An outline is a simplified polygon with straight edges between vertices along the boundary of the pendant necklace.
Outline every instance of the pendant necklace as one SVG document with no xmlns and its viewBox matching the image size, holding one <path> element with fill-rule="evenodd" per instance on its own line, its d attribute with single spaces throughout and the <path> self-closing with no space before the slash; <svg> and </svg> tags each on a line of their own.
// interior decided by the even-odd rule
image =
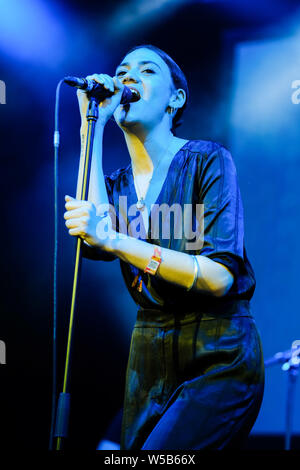
<svg viewBox="0 0 300 470">
<path fill-rule="evenodd" d="M 139 186 L 138 180 L 136 177 L 135 181 L 137 192 L 138 200 L 136 204 L 136 208 L 139 210 L 143 210 L 145 207 L 145 200 L 143 196 L 141 196 L 142 193 Z M 148 189 L 152 179 L 152 175 L 151 175 L 148 182 L 146 191 L 144 192 L 146 193 Z"/>
<path fill-rule="evenodd" d="M 145 206 L 145 196 L 143 198 L 141 189 L 140 188 L 137 177 L 135 177 L 134 180 L 136 186 L 137 192 L 138 200 L 136 204 L 136 208 L 141 211 L 144 210 Z M 157 172 L 162 161 L 163 161 L 169 150 L 169 146 L 166 151 L 163 157 L 163 158 L 161 158 L 155 170 Z M 154 172 L 154 169 L 149 179 L 148 183 L 146 187 L 145 195 L 146 195 L 147 192 L 151 183 Z"/>
<path fill-rule="evenodd" d="M 134 177 L 134 182 L 136 187 L 138 200 L 136 204 L 136 208 L 140 211 L 143 211 L 145 207 L 145 199 L 142 195 L 139 184 L 136 177 L 135 179 Z M 143 287 L 143 283 L 142 274 L 140 273 L 135 276 L 131 286 L 133 288 L 137 288 L 138 292 L 142 292 Z M 169 150 L 170 146 L 170 144 L 163 156 L 160 160 L 155 170 L 157 172 L 158 169 L 165 156 L 166 156 Z M 154 169 L 149 179 L 145 192 L 145 198 L 151 182 L 154 173 Z"/>
</svg>

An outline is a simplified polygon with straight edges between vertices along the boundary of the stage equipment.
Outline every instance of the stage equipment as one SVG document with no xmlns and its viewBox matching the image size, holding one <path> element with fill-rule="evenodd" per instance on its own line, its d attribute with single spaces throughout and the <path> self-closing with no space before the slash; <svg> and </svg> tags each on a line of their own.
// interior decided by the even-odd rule
<svg viewBox="0 0 300 470">
<path fill-rule="evenodd" d="M 300 340 L 296 340 L 292 342 L 291 349 L 284 352 L 277 352 L 274 356 L 270 358 L 265 361 L 265 367 L 274 366 L 272 365 L 282 364 L 282 370 L 288 372 L 288 383 L 286 405 L 286 412 L 285 435 L 285 450 L 290 450 L 291 448 L 292 422 L 296 380 L 298 375 L 300 362 Z"/>
</svg>

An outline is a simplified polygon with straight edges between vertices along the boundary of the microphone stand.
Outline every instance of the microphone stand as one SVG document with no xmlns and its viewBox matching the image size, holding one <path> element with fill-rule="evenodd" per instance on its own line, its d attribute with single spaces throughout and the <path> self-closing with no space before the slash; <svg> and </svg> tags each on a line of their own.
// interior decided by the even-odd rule
<svg viewBox="0 0 300 470">
<path fill-rule="evenodd" d="M 56 444 L 56 450 L 61 450 L 62 443 L 62 439 L 68 437 L 68 430 L 70 406 L 70 394 L 68 391 L 70 371 L 69 370 L 73 329 L 74 317 L 80 272 L 82 255 L 81 250 L 83 240 L 78 236 L 76 246 L 75 262 L 71 304 L 68 337 L 65 364 L 63 385 L 63 389 L 59 396 L 56 418 L 56 425 L 54 435 L 57 439 Z M 95 127 L 98 117 L 98 110 L 99 100 L 94 97 L 90 97 L 87 113 L 87 117 L 88 125 L 86 147 L 85 152 L 82 177 L 79 176 L 77 198 L 81 200 L 86 200 L 88 193 L 88 189 L 90 169 L 90 163 L 92 155 L 95 129 Z"/>
<path fill-rule="evenodd" d="M 294 400 L 296 380 L 298 375 L 299 368 L 300 362 L 300 340 L 294 340 L 290 350 L 283 352 L 276 353 L 274 356 L 265 361 L 265 365 L 266 367 L 277 364 L 282 364 L 282 370 L 288 372 L 288 387 L 287 391 L 286 412 L 285 444 L 285 450 L 290 450 L 291 446 L 291 437 L 292 421 Z"/>
</svg>

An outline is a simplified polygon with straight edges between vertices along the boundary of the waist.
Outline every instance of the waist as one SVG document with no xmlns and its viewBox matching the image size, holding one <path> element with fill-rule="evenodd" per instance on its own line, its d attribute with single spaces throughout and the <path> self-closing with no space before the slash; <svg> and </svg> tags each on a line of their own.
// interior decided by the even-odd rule
<svg viewBox="0 0 300 470">
<path fill-rule="evenodd" d="M 185 310 L 182 308 L 181 310 L 157 308 L 140 308 L 137 313 L 137 319 L 134 327 L 171 327 L 199 321 L 208 321 L 215 320 L 219 318 L 246 317 L 254 318 L 252 316 L 249 300 L 234 300 L 225 302 L 208 310 L 200 307 L 191 311 Z"/>
</svg>

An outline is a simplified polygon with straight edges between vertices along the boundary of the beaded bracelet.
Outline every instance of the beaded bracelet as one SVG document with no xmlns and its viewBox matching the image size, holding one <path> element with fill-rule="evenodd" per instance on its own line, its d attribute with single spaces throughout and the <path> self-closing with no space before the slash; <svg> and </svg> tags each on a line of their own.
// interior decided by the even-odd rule
<svg viewBox="0 0 300 470">
<path fill-rule="evenodd" d="M 188 292 L 192 290 L 194 287 L 196 283 L 198 277 L 199 267 L 197 257 L 194 255 L 192 255 L 194 267 L 194 276 L 193 280 L 192 285 L 188 288 L 187 289 Z"/>
</svg>

